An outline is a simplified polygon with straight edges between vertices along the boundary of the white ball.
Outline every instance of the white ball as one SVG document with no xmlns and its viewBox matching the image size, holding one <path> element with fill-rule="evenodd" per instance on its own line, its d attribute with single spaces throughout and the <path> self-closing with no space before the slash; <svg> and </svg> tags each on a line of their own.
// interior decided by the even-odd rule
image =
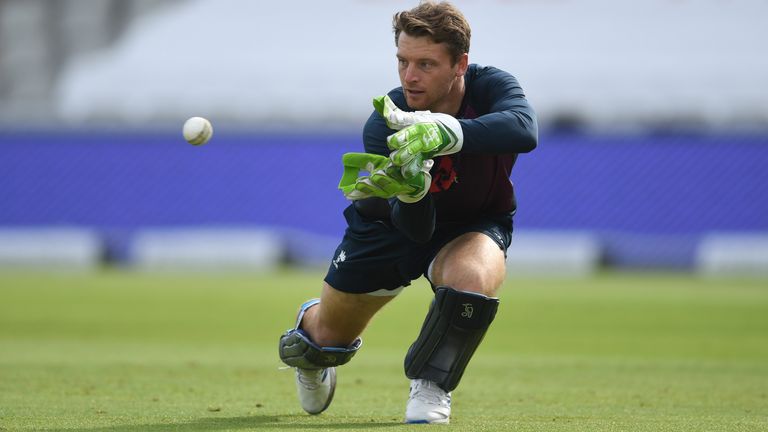
<svg viewBox="0 0 768 432">
<path fill-rule="evenodd" d="M 183 136 L 187 142 L 193 145 L 203 145 L 209 141 L 213 134 L 213 128 L 210 122 L 206 119 L 202 117 L 191 117 L 183 124 Z"/>
</svg>

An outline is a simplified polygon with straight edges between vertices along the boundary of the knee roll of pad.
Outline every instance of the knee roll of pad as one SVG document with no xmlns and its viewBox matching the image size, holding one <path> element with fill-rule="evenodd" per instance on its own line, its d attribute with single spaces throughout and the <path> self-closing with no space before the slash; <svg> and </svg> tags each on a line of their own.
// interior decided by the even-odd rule
<svg viewBox="0 0 768 432">
<path fill-rule="evenodd" d="M 406 376 L 411 379 L 424 379 L 436 382 L 444 391 L 451 391 L 456 388 L 470 359 L 481 342 L 497 311 L 499 300 L 481 294 L 457 291 L 448 287 L 436 287 L 434 298 L 417 340 L 410 347 L 404 362 Z"/>
</svg>

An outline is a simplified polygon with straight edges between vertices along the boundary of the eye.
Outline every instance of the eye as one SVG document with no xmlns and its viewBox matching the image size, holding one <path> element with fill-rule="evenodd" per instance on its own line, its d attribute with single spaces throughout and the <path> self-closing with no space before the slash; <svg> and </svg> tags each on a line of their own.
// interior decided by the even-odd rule
<svg viewBox="0 0 768 432">
<path fill-rule="evenodd" d="M 403 68 L 407 67 L 407 61 L 403 59 L 398 59 L 398 63 L 399 67 Z"/>
<path fill-rule="evenodd" d="M 428 70 L 430 69 L 435 65 L 431 62 L 427 61 L 423 61 L 420 63 L 420 67 L 424 70 Z"/>
</svg>

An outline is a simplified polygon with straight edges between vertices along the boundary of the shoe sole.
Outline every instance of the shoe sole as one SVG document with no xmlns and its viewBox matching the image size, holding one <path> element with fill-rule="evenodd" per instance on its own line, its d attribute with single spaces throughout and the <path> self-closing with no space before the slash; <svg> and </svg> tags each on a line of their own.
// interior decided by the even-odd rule
<svg viewBox="0 0 768 432">
<path fill-rule="evenodd" d="M 408 424 L 449 424 L 449 419 L 444 419 L 440 420 L 431 421 L 425 420 L 407 420 L 403 423 Z"/>
</svg>

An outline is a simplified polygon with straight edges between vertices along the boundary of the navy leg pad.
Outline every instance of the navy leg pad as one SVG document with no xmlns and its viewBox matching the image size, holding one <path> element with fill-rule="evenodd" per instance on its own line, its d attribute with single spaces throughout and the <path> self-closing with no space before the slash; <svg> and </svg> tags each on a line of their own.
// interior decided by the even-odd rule
<svg viewBox="0 0 768 432">
<path fill-rule="evenodd" d="M 411 379 L 425 379 L 435 382 L 446 391 L 451 391 L 456 388 L 470 359 L 481 342 L 495 315 L 498 308 L 499 300 L 481 294 L 457 291 L 449 287 L 436 287 L 434 298 L 417 340 L 412 344 L 406 356 L 404 364 L 406 376 Z"/>
</svg>

